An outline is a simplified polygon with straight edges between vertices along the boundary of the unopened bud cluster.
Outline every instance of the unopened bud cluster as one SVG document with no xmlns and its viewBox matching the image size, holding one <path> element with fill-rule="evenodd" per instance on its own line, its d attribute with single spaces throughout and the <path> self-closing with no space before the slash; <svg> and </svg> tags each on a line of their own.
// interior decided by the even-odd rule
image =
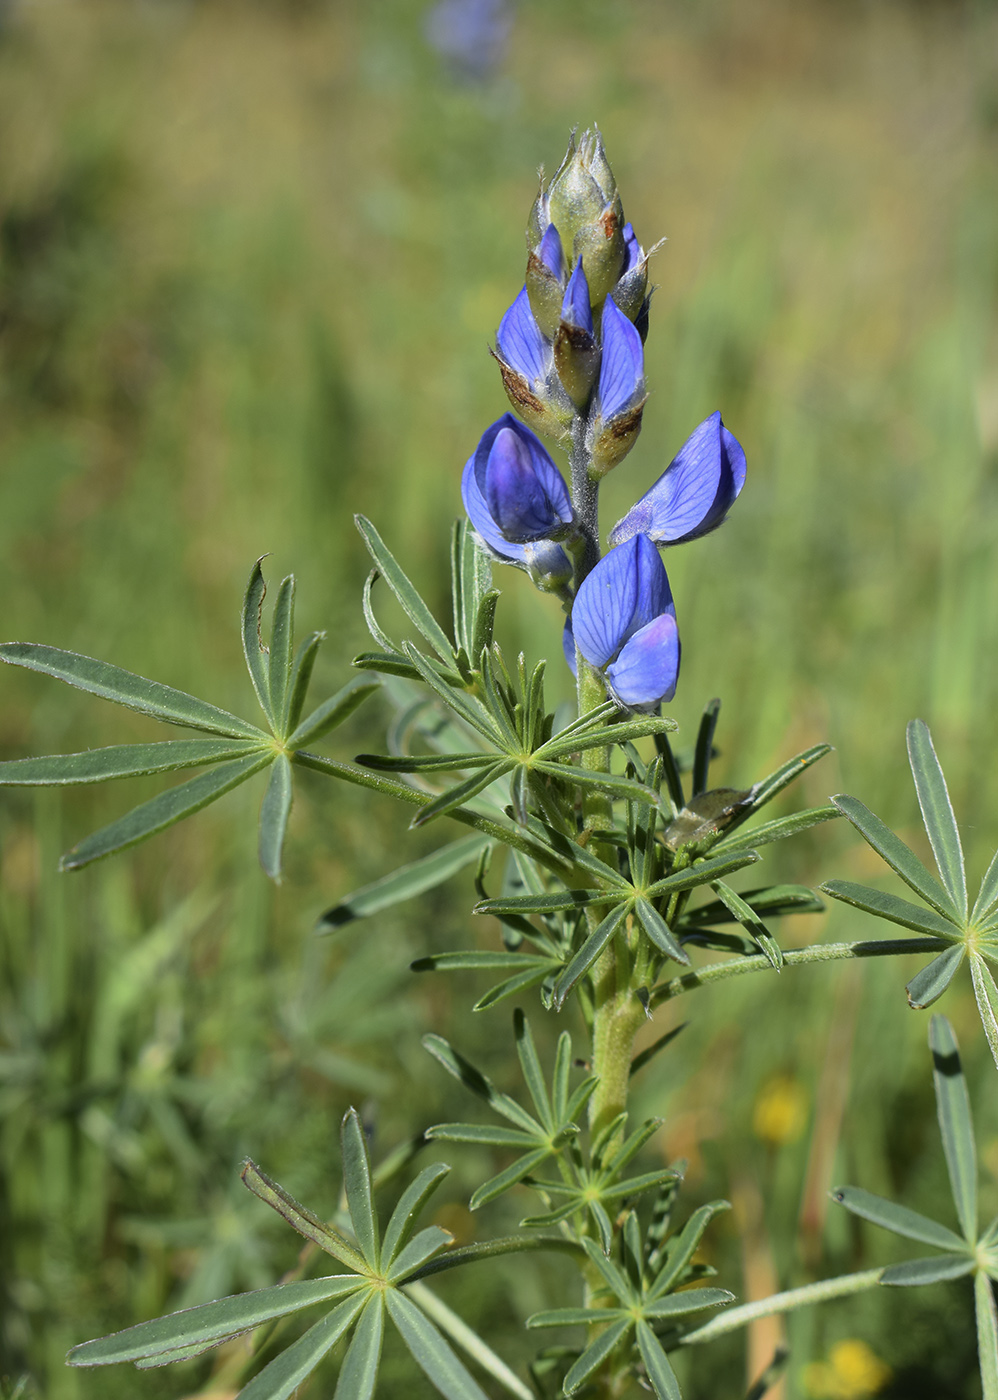
<svg viewBox="0 0 998 1400">
<path fill-rule="evenodd" d="M 610 552 L 596 563 L 583 534 L 597 535 L 595 485 L 628 454 L 639 433 L 646 396 L 643 354 L 649 312 L 648 259 L 624 213 L 598 130 L 572 137 L 565 158 L 549 185 L 542 184 L 529 216 L 526 283 L 500 322 L 494 351 L 511 405 L 529 427 L 507 412 L 486 431 L 464 470 L 461 496 L 480 540 L 494 558 L 526 569 L 540 588 L 559 594 L 566 608 L 565 655 L 574 671 L 578 658 L 602 673 L 610 695 L 626 708 L 651 709 L 674 694 L 681 652 L 672 594 L 658 548 L 695 539 L 720 525 L 744 483 L 746 457 L 716 412 L 697 427 L 657 481 L 609 533 Z M 574 489 L 586 495 L 586 504 L 574 497 L 536 433 L 542 433 L 572 451 Z"/>
<path fill-rule="evenodd" d="M 564 162 L 548 186 L 542 185 L 530 214 L 525 286 L 499 325 L 496 352 L 508 396 L 517 412 L 535 429 L 559 441 L 569 441 L 581 429 L 592 476 L 599 477 L 624 458 L 638 435 L 645 398 L 643 348 L 648 312 L 647 256 L 627 222 L 598 131 L 572 137 Z"/>
</svg>

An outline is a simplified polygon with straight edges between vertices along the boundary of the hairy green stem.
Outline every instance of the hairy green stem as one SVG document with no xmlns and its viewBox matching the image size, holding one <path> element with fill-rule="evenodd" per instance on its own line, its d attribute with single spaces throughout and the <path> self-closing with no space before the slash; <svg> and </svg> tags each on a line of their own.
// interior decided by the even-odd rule
<svg viewBox="0 0 998 1400">
<path fill-rule="evenodd" d="M 780 1293 L 722 1312 L 705 1325 L 681 1338 L 683 1344 L 695 1344 L 708 1341 L 763 1317 L 791 1311 L 797 1308 L 853 1294 L 878 1285 L 885 1269 L 877 1268 L 807 1285 Z"/>
<path fill-rule="evenodd" d="M 827 944 L 783 951 L 784 966 L 795 966 L 836 960 L 944 951 L 951 944 L 945 940 L 926 936 L 919 938 Z M 651 1007 L 656 1007 L 671 999 L 705 985 L 754 972 L 772 971 L 772 965 L 764 954 L 759 954 L 712 965 L 672 979 L 655 988 L 651 997 Z"/>
</svg>

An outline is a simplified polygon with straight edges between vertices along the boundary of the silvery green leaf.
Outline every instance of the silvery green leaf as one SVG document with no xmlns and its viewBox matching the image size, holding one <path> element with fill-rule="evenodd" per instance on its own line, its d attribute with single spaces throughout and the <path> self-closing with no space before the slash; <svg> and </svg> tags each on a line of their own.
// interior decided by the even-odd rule
<svg viewBox="0 0 998 1400">
<path fill-rule="evenodd" d="M 944 776 L 934 748 L 929 730 L 924 721 L 915 719 L 907 726 L 907 744 L 910 764 L 925 828 L 930 841 L 938 870 L 957 912 L 967 918 L 967 894 L 963 855 L 959 832 Z"/>
<path fill-rule="evenodd" d="M 141 677 L 109 663 L 41 644 L 12 642 L 0 645 L 0 660 L 51 676 L 75 687 L 136 711 L 178 726 L 198 729 L 235 738 L 263 739 L 262 730 L 230 713 L 169 686 Z"/>
<path fill-rule="evenodd" d="M 973 1244 L 977 1234 L 977 1173 L 976 1152 L 968 1092 L 960 1061 L 957 1042 L 949 1022 L 944 1016 L 937 1014 L 932 1017 L 929 1030 L 929 1042 L 933 1057 L 933 1073 L 939 1122 L 953 1196 L 961 1226 L 967 1241 Z"/>
<path fill-rule="evenodd" d="M 243 758 L 226 761 L 187 781 L 156 796 L 82 841 L 65 854 L 60 861 L 60 870 L 77 869 L 93 861 L 127 848 L 165 829 L 206 806 L 271 763 L 274 751 L 256 749 Z"/>
</svg>

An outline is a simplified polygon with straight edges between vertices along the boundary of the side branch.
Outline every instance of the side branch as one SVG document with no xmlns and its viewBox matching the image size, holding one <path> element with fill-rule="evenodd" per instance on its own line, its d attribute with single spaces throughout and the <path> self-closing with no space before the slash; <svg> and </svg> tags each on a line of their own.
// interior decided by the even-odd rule
<svg viewBox="0 0 998 1400">
<path fill-rule="evenodd" d="M 946 940 L 929 937 L 920 938 L 833 943 L 783 951 L 784 967 L 838 960 L 920 953 L 937 953 L 951 946 Z M 754 972 L 772 971 L 772 964 L 765 955 L 759 954 L 712 965 L 672 979 L 654 989 L 650 1000 L 653 1007 L 705 985 Z"/>
</svg>

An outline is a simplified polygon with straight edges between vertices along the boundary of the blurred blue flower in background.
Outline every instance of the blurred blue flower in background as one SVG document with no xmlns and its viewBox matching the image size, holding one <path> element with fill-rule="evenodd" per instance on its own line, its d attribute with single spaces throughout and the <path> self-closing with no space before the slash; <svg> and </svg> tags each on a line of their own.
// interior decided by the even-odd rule
<svg viewBox="0 0 998 1400">
<path fill-rule="evenodd" d="M 647 536 L 657 544 L 669 545 L 698 538 L 720 525 L 743 487 L 746 474 L 745 454 L 734 435 L 722 424 L 720 412 L 715 412 L 695 429 L 658 480 L 615 526 L 609 537 L 610 546 L 618 546 L 639 533 Z"/>
<path fill-rule="evenodd" d="M 512 22 L 509 4 L 504 0 L 439 0 L 427 13 L 424 22 L 424 31 L 429 45 L 450 64 L 457 74 L 468 80 L 480 82 L 490 77 L 501 63 L 506 53 Z"/>
<path fill-rule="evenodd" d="M 680 662 L 680 646 L 673 599 L 667 575 L 656 547 L 645 535 L 638 534 L 609 552 L 584 579 L 575 598 L 570 627 L 579 650 L 589 663 L 605 672 L 609 693 L 627 708 L 653 710 L 660 702 L 671 700 L 675 692 Z M 564 642 L 567 657 L 570 646 L 567 635 Z"/>
</svg>

